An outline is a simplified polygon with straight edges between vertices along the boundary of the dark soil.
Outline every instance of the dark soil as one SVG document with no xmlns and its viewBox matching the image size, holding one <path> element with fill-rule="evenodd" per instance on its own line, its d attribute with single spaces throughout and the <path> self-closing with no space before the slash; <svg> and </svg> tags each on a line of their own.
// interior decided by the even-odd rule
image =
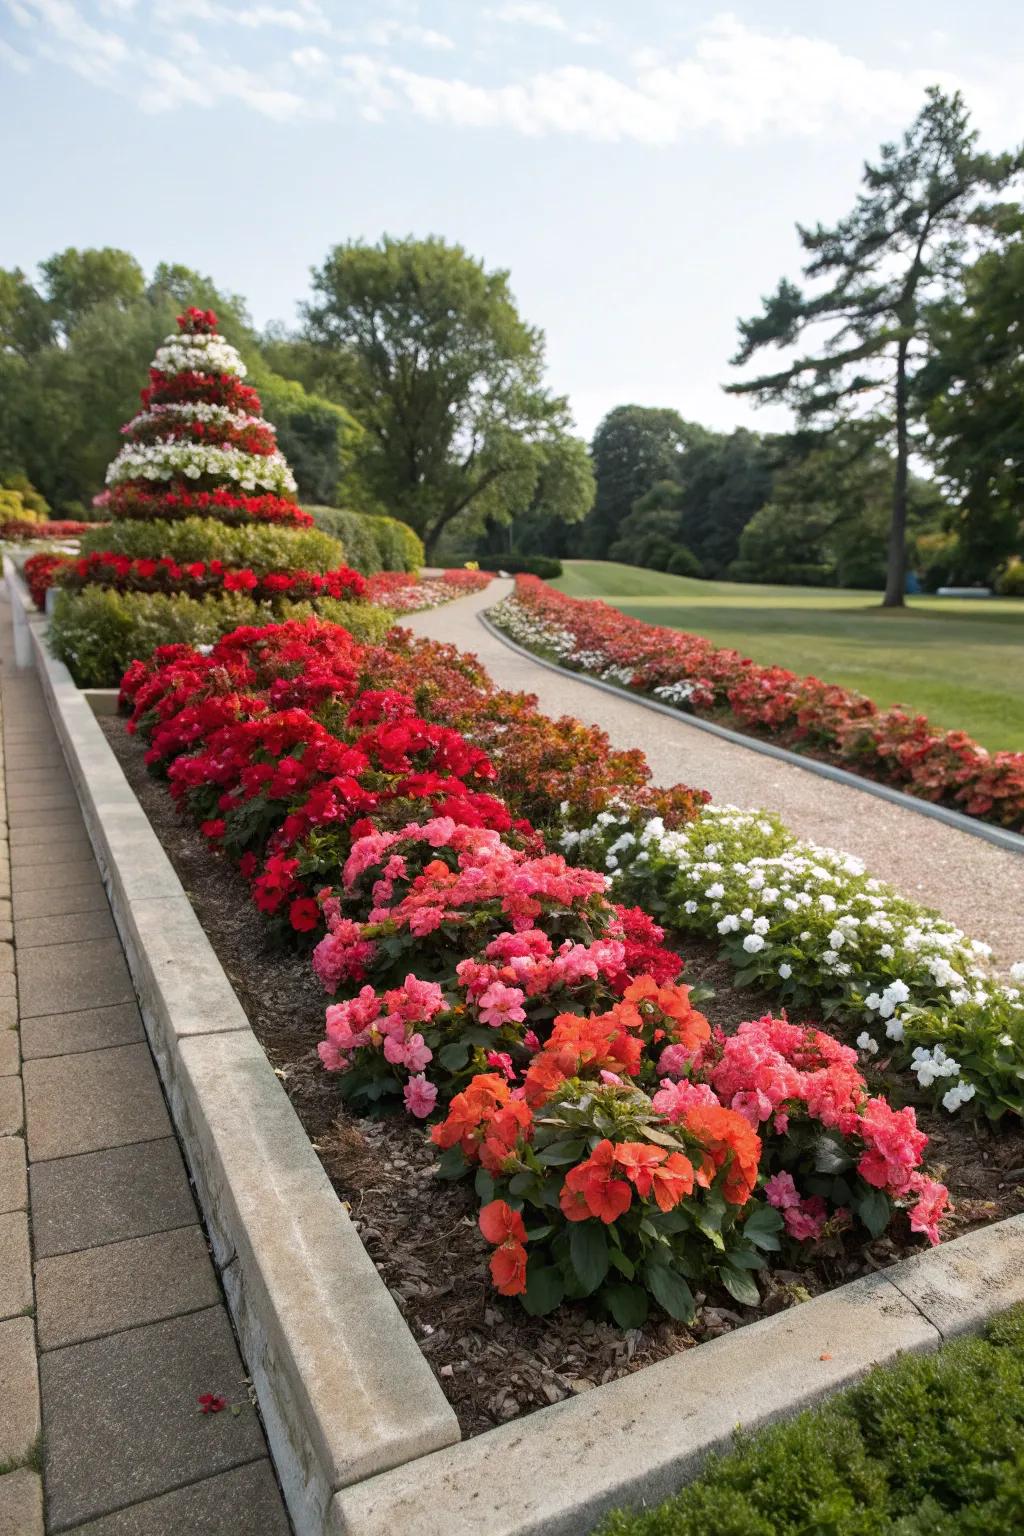
<svg viewBox="0 0 1024 1536">
<path fill-rule="evenodd" d="M 433 1176 L 434 1154 L 423 1127 L 403 1116 L 381 1121 L 362 1119 L 340 1106 L 335 1082 L 320 1066 L 316 1047 L 323 1034 L 325 999 L 307 958 L 268 949 L 266 929 L 235 870 L 212 853 L 204 837 L 178 815 L 165 786 L 147 774 L 141 743 L 126 734 L 122 720 L 108 717 L 99 722 L 164 846 L 264 1049 L 375 1264 L 455 1410 L 466 1436 L 581 1392 L 888 1264 L 921 1247 L 902 1217 L 889 1235 L 865 1247 L 835 1239 L 798 1270 L 776 1269 L 758 1276 L 764 1298 L 760 1309 L 743 1308 L 724 1292 L 698 1296 L 698 1315 L 689 1327 L 664 1319 L 626 1333 L 572 1305 L 536 1320 L 492 1291 L 487 1270 L 489 1251 L 476 1226 L 477 1203 L 469 1185 L 440 1182 Z M 997 1133 L 919 1110 L 922 1126 L 931 1135 L 929 1171 L 949 1185 L 957 1210 L 944 1229 L 947 1237 L 1024 1209 L 1024 1131 Z M 716 996 L 702 1006 L 709 1018 L 727 1031 L 772 1009 L 770 998 L 731 986 L 731 970 L 710 945 L 685 940 L 686 980 L 712 984 Z M 875 1073 L 878 1089 L 885 1091 L 884 1064 Z"/>
</svg>

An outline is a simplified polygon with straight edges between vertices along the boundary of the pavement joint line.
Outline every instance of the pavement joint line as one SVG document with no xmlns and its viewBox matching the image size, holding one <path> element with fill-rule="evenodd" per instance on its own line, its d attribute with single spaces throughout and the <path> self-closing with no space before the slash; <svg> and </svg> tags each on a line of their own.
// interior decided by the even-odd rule
<svg viewBox="0 0 1024 1536">
<path fill-rule="evenodd" d="M 82 1526 L 105 1520 L 131 1509 L 153 1502 L 170 1494 L 210 1482 L 227 1473 L 269 1458 L 265 1450 L 260 1454 L 234 1462 L 215 1473 L 198 1479 L 190 1479 L 173 1483 L 156 1494 L 147 1494 L 142 1498 L 114 1505 L 98 1513 L 87 1516 L 84 1521 L 75 1516 L 72 1520 L 47 1525 L 46 1536 L 56 1536 L 65 1531 L 73 1533 Z M 175 1536 L 183 1536 L 179 1531 Z"/>
<path fill-rule="evenodd" d="M 104 1340 L 119 1337 L 164 1323 L 205 1312 L 225 1310 L 222 1296 L 216 1303 L 206 1303 L 200 1306 L 189 1307 L 140 1322 L 127 1323 L 122 1327 L 114 1327 L 57 1345 L 48 1347 L 38 1342 L 38 1328 L 37 1333 L 38 1355 L 55 1356 L 65 1351 L 79 1348 L 84 1344 L 91 1344 Z M 49 1257 L 65 1258 L 63 1254 Z M 87 1252 L 91 1250 L 75 1250 L 79 1252 Z M 106 1244 L 98 1247 L 110 1246 Z"/>
<path fill-rule="evenodd" d="M 511 650 L 557 675 L 573 679 L 667 717 L 686 726 L 712 734 L 719 738 L 848 787 L 859 790 L 993 844 L 1003 850 L 1024 855 L 1024 836 L 941 805 L 937 805 L 831 764 L 820 762 L 776 745 L 686 713 L 643 694 L 559 665 L 519 644 L 504 633 L 482 611 L 475 615 L 483 628 Z"/>
<path fill-rule="evenodd" d="M 37 1262 L 46 1262 L 52 1259 L 64 1259 L 75 1255 L 93 1252 L 128 1242 L 134 1242 L 157 1236 L 198 1227 L 206 1240 L 206 1234 L 200 1223 L 198 1209 L 194 1220 L 167 1227 L 162 1227 L 155 1231 L 107 1239 L 78 1248 L 63 1249 L 58 1253 L 41 1254 L 39 1261 L 33 1261 L 33 1271 Z M 90 1340 L 94 1337 L 106 1337 L 113 1333 L 126 1332 L 138 1327 L 149 1326 L 149 1323 L 132 1323 L 121 1329 L 114 1329 L 105 1334 L 90 1335 Z M 58 1349 L 72 1347 L 76 1343 L 89 1341 L 76 1340 L 69 1344 L 53 1346 L 45 1352 L 52 1353 Z M 185 1309 L 182 1313 L 173 1315 L 187 1315 L 194 1311 L 208 1310 L 209 1303 L 202 1307 Z M 215 1268 L 216 1264 L 207 1241 L 207 1248 Z M 189 1190 L 194 1197 L 191 1180 L 187 1179 Z M 85 1156 L 93 1154 L 78 1153 L 71 1156 Z M 150 1143 L 134 1143 L 129 1145 L 150 1145 Z"/>
</svg>

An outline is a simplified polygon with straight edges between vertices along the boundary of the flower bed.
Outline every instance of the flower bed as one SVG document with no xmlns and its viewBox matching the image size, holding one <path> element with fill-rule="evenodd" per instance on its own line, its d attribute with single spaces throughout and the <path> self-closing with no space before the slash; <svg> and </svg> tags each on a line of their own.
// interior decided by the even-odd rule
<svg viewBox="0 0 1024 1536">
<path fill-rule="evenodd" d="M 236 632 L 204 656 L 180 647 L 130 669 L 122 688 L 155 769 L 213 845 L 235 861 L 279 935 L 308 946 L 331 1004 L 320 1056 L 350 1102 L 365 1108 L 397 1099 L 418 1119 L 448 1107 L 434 1131 L 448 1177 L 474 1171 L 484 1235 L 497 1245 L 491 1272 L 502 1293 L 521 1295 L 528 1312 L 545 1313 L 567 1298 L 594 1297 L 623 1326 L 638 1326 L 651 1300 L 676 1320 L 694 1315 L 691 1284 L 722 1286 L 744 1304 L 756 1305 L 764 1254 L 857 1228 L 877 1237 L 898 1205 L 910 1209 L 912 1228 L 936 1240 L 947 1191 L 920 1170 L 925 1140 L 910 1109 L 895 1111 L 868 1090 L 853 1051 L 823 1033 L 767 1017 L 748 1021 L 730 1040 L 715 1032 L 676 979 L 680 964 L 647 916 L 611 904 L 602 873 L 568 866 L 496 791 L 498 772 L 482 749 L 452 728 L 424 718 L 410 697 L 389 686 L 387 653 L 363 651 L 344 631 L 314 622 Z"/>
<path fill-rule="evenodd" d="M 193 597 L 224 592 L 248 593 L 255 601 L 285 598 L 300 602 L 323 596 L 358 601 L 367 596 L 367 583 L 360 574 L 346 566 L 320 573 L 295 568 L 257 572 L 246 566 L 228 567 L 222 560 L 179 562 L 168 556 L 133 558 L 106 550 L 66 561 L 60 573 L 60 587 L 73 591 L 94 584 L 122 592 L 181 592 Z"/>
<path fill-rule="evenodd" d="M 40 522 L 10 521 L 0 524 L 0 539 L 12 542 L 32 542 L 76 538 L 93 530 L 99 525 L 73 520 L 50 520 Z"/>
<path fill-rule="evenodd" d="M 519 576 L 514 596 L 492 610 L 491 619 L 521 644 L 545 654 L 568 667 L 630 688 L 686 711 L 715 718 L 895 786 L 917 796 L 1017 830 L 1024 830 L 1024 753 L 986 751 L 963 732 L 942 731 L 900 709 L 881 710 L 867 697 L 811 677 L 802 678 L 782 668 L 761 666 L 731 650 L 717 648 L 703 638 L 625 616 L 599 600 L 582 601 L 559 594 L 535 577 Z"/>
<path fill-rule="evenodd" d="M 40 553 L 28 558 L 24 563 L 23 572 L 33 602 L 40 611 L 45 607 L 46 593 L 53 584 L 56 574 L 67 565 L 69 557 L 60 554 Z"/>
<path fill-rule="evenodd" d="M 990 948 L 867 874 L 860 860 L 795 838 L 774 814 L 711 805 L 694 824 L 671 829 L 656 817 L 637 827 L 634 818 L 605 810 L 587 828 L 565 832 L 562 847 L 607 869 L 623 899 L 639 901 L 678 931 L 715 939 L 735 968 L 737 982 L 772 992 L 788 1007 L 814 1006 L 849 1026 L 865 1059 L 881 1057 L 952 1114 L 967 1104 L 996 1120 L 1007 1112 L 1024 1115 L 1024 995 L 1019 985 L 1004 984 L 985 970 Z M 1012 967 L 1012 981 L 1024 983 L 1024 963 Z"/>
<path fill-rule="evenodd" d="M 486 588 L 492 578 L 489 573 L 455 568 L 445 571 L 438 577 L 419 577 L 414 573 L 386 571 L 370 576 L 368 582 L 371 599 L 402 614 L 438 607 L 455 598 Z"/>
<path fill-rule="evenodd" d="M 662 1505 L 638 1513 L 620 1512 L 601 1523 L 599 1536 L 768 1536 L 813 1532 L 888 1533 L 915 1536 L 944 1532 L 1007 1533 L 1020 1527 L 1021 1496 L 1018 1471 L 1024 1452 L 1024 1309 L 1017 1308 L 987 1327 L 986 1339 L 958 1341 L 929 1356 L 907 1358 L 893 1366 L 876 1369 L 866 1380 L 827 1405 L 743 1441 L 729 1454 L 712 1460 L 693 1483 Z"/>
</svg>

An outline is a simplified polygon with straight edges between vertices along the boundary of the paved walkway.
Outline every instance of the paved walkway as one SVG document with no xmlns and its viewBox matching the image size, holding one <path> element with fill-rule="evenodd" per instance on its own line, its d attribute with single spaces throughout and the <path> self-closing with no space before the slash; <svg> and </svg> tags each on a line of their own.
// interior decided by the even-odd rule
<svg viewBox="0 0 1024 1536">
<path fill-rule="evenodd" d="M 862 856 L 871 872 L 891 882 L 901 892 L 939 910 L 968 933 L 992 944 L 1003 963 L 1024 958 L 1024 858 L 915 812 L 716 737 L 632 701 L 606 693 L 577 678 L 557 674 L 510 649 L 481 626 L 477 616 L 513 589 L 510 581 L 496 581 L 483 591 L 403 620 L 415 633 L 451 643 L 477 654 L 499 686 L 533 692 L 547 714 L 571 714 L 605 729 L 616 748 L 643 747 L 658 785 L 681 781 L 708 789 L 716 801 L 776 810 L 798 835 Z"/>
<path fill-rule="evenodd" d="M 287 1536 L 289 1527 L 144 1031 L 127 967 L 72 786 L 34 672 L 15 671 L 7 599 L 0 602 L 0 683 L 6 799 L 0 774 L 0 1382 L 0 1536 L 32 1536 L 67 1531 L 89 1536 Z M 231 1407 L 205 1417 L 196 1399 L 203 1393 L 223 1394 Z"/>
</svg>

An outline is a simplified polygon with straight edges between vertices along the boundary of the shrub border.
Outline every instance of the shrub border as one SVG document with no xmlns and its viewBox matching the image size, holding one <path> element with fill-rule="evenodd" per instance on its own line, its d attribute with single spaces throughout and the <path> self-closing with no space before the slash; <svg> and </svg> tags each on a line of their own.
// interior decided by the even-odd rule
<svg viewBox="0 0 1024 1536">
<path fill-rule="evenodd" d="M 321 1166 L 151 825 L 96 721 L 89 699 L 45 646 L 46 629 L 11 561 L 3 567 L 14 610 L 18 665 L 35 665 L 79 801 L 124 947 L 150 1043 L 206 1222 L 215 1261 L 259 1402 L 274 1461 L 298 1536 L 320 1536 L 336 1490 L 459 1440 L 457 1420 Z"/>
<path fill-rule="evenodd" d="M 264 1416 L 275 1462 L 299 1536 L 583 1536 L 609 1509 L 663 1499 L 695 1473 L 710 1452 L 727 1449 L 738 1423 L 751 1430 L 797 1412 L 903 1353 L 929 1351 L 1024 1299 L 1024 1216 L 1010 1218 L 598 1388 L 462 1443 L 450 1408 L 335 1196 L 155 835 L 97 723 L 88 697 L 45 649 L 45 629 L 10 561 L 4 563 L 24 660 L 38 670 L 112 902 L 169 1100 L 207 1221 L 218 1267 Z"/>
<path fill-rule="evenodd" d="M 510 649 L 561 676 L 577 680 L 666 716 L 676 721 L 852 788 L 858 789 L 992 843 L 1004 850 L 1024 854 L 1024 835 L 920 798 L 837 766 L 819 761 L 749 735 L 687 713 L 644 694 L 557 664 L 514 641 L 491 621 L 484 611 L 476 615 L 486 630 Z"/>
</svg>

